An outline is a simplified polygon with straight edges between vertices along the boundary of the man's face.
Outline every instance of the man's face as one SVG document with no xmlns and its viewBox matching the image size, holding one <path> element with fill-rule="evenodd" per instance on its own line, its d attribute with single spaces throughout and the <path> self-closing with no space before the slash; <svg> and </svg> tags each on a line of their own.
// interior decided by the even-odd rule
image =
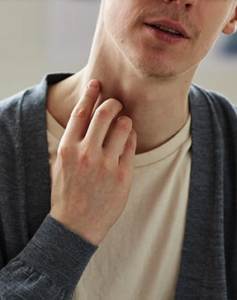
<svg viewBox="0 0 237 300">
<path fill-rule="evenodd" d="M 233 33 L 235 26 L 235 21 L 229 21 L 235 19 L 237 0 L 102 0 L 102 18 L 106 34 L 109 38 L 111 50 L 112 52 L 114 45 L 128 62 L 134 67 L 149 76 L 158 77 L 175 77 L 187 71 L 196 67 L 209 51 L 223 30 L 226 33 Z M 175 34 L 169 33 L 165 33 L 166 28 L 174 28 L 177 32 Z M 155 25 L 160 28 L 154 28 Z"/>
</svg>

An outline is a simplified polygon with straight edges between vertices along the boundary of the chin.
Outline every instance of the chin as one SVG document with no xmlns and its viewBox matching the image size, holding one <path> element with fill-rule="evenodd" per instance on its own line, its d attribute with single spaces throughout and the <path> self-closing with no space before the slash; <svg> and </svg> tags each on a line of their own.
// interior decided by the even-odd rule
<svg viewBox="0 0 237 300">
<path fill-rule="evenodd" d="M 156 61 L 146 61 L 141 59 L 137 60 L 133 59 L 132 61 L 131 59 L 131 63 L 136 70 L 144 76 L 149 77 L 155 78 L 166 79 L 171 78 L 169 79 L 175 78 L 179 76 L 179 73 L 174 69 L 165 64 L 163 63 L 165 62 L 160 63 Z"/>
<path fill-rule="evenodd" d="M 127 60 L 133 68 L 143 76 L 163 79 L 172 78 L 176 78 L 180 73 L 177 67 L 176 62 L 177 64 L 177 59 L 176 59 L 167 53 L 163 51 L 150 51 L 146 49 L 142 49 L 142 47 L 137 47 L 131 52 L 132 46 L 128 51 L 123 53 Z"/>
</svg>

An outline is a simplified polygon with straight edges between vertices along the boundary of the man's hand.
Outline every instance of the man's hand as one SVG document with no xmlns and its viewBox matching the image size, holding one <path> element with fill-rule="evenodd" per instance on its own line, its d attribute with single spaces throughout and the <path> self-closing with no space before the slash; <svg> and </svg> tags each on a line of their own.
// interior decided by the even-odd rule
<svg viewBox="0 0 237 300">
<path fill-rule="evenodd" d="M 56 160 L 53 166 L 51 204 L 51 208 L 50 215 L 57 220 L 89 242 L 93 244 L 98 245 L 104 238 L 109 230 L 119 217 L 124 209 L 126 204 L 131 186 L 136 146 L 136 134 L 132 126 L 132 120 L 124 115 L 116 120 L 116 117 L 122 109 L 122 104 L 115 99 L 109 99 L 102 103 L 96 110 L 91 119 L 92 112 L 100 91 L 100 83 L 96 80 L 92 80 L 87 86 L 80 100 L 73 111 L 64 134 L 60 143 Z"/>
</svg>

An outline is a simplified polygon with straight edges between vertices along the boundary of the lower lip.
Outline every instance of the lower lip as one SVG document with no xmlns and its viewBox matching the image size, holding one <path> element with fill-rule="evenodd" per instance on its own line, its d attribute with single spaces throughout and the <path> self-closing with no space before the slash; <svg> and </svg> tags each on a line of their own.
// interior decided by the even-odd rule
<svg viewBox="0 0 237 300">
<path fill-rule="evenodd" d="M 150 25 L 146 24 L 147 27 L 151 33 L 157 40 L 162 41 L 169 44 L 176 44 L 184 41 L 188 39 L 187 38 L 169 33 L 166 32 L 154 27 Z"/>
</svg>

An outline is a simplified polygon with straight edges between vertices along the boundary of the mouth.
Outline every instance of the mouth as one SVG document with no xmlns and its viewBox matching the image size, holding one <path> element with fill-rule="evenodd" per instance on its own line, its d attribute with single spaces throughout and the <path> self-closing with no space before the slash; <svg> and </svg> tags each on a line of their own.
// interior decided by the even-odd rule
<svg viewBox="0 0 237 300">
<path fill-rule="evenodd" d="M 150 25 L 153 27 L 161 30 L 162 31 L 175 35 L 184 37 L 183 34 L 182 35 L 179 31 L 173 30 L 175 29 L 164 27 L 166 26 L 158 25 Z"/>
<path fill-rule="evenodd" d="M 181 25 L 173 23 L 169 21 L 159 21 L 161 22 L 151 23 L 145 23 L 145 25 L 147 25 L 167 34 L 169 34 L 175 36 L 186 38 L 188 39 L 189 38 L 185 30 Z"/>
</svg>

